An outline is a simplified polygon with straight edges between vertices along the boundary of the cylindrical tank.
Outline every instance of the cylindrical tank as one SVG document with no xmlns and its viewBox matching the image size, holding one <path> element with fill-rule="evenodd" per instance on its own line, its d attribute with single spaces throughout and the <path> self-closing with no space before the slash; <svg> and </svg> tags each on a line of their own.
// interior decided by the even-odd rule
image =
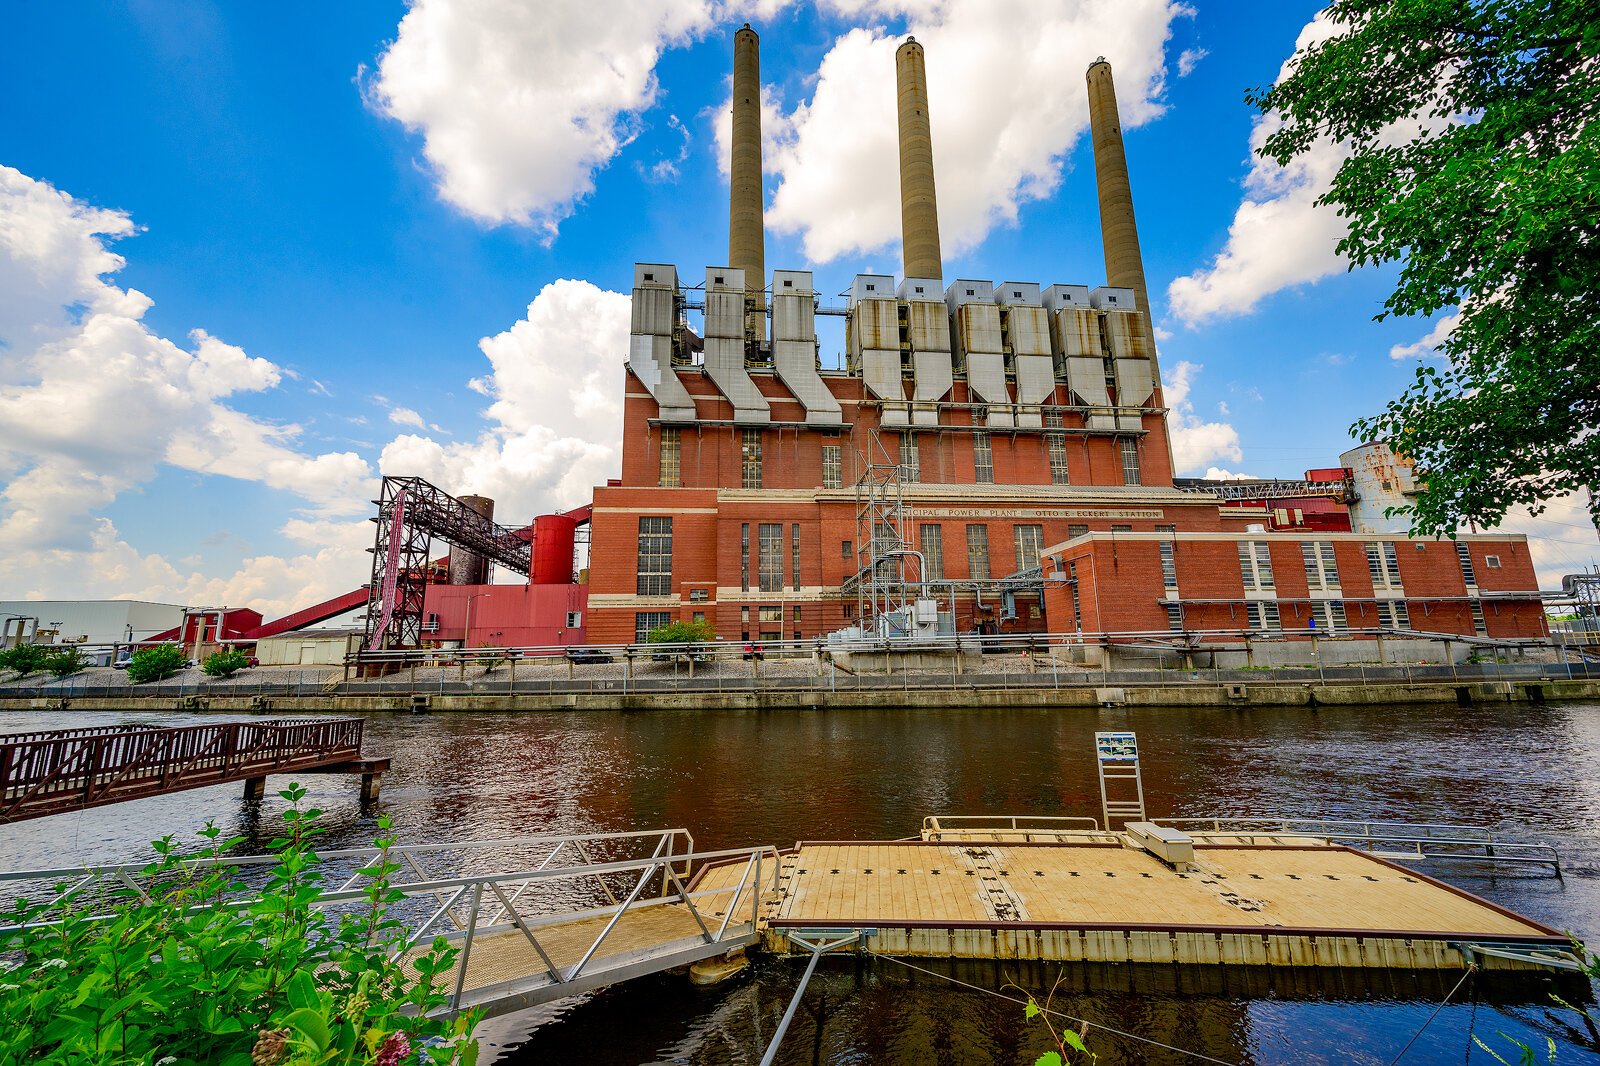
<svg viewBox="0 0 1600 1066">
<path fill-rule="evenodd" d="M 479 585 L 488 583 L 488 560 L 477 553 L 452 545 L 449 555 L 448 578 L 450 585 Z M 457 498 L 463 506 L 491 521 L 494 513 L 494 500 L 477 496 L 462 496 Z"/>
<path fill-rule="evenodd" d="M 570 584 L 573 580 L 574 551 L 576 519 L 567 515 L 554 514 L 538 516 L 534 522 L 535 535 L 533 550 L 531 584 Z"/>
<path fill-rule="evenodd" d="M 748 326 L 760 340 L 766 336 L 763 292 L 765 284 L 763 199 L 761 145 L 761 92 L 759 62 L 759 37 L 746 23 L 735 35 L 731 134 L 729 265 L 744 271 L 747 293 L 754 298 L 754 308 L 749 315 Z"/>
<path fill-rule="evenodd" d="M 1369 442 L 1341 454 L 1340 462 L 1351 471 L 1352 488 L 1357 499 L 1348 506 L 1353 531 L 1357 533 L 1386 534 L 1403 534 L 1409 530 L 1409 517 L 1403 514 L 1391 516 L 1385 513 L 1390 509 L 1412 504 L 1418 491 L 1413 462 L 1380 442 Z"/>
<path fill-rule="evenodd" d="M 897 94 L 904 273 L 906 277 L 942 279 L 942 264 L 938 225 L 924 52 L 914 38 L 909 38 L 896 52 Z"/>
</svg>

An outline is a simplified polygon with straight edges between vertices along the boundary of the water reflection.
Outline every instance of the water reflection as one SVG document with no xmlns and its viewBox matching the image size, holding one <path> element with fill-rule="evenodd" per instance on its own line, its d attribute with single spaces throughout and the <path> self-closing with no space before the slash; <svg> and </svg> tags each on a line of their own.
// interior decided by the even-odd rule
<svg viewBox="0 0 1600 1066">
<path fill-rule="evenodd" d="M 1243 814 L 1478 823 L 1561 847 L 1566 881 L 1511 872 L 1479 877 L 1460 867 L 1429 870 L 1478 894 L 1595 941 L 1600 934 L 1600 704 L 1478 706 L 1166 710 L 929 710 L 373 715 L 368 718 L 368 751 L 394 757 L 379 804 L 407 841 L 686 826 L 704 849 L 815 839 L 884 839 L 913 834 L 925 814 L 1095 814 L 1100 800 L 1089 739 L 1099 729 L 1138 730 L 1151 814 Z M 1433 1009 L 1456 975 L 1429 975 L 1406 984 L 1390 976 L 1231 975 L 1218 987 L 1178 970 L 1138 977 L 1126 966 L 1109 974 L 1070 973 L 1061 993 L 1071 1013 L 1230 1062 L 1388 1062 Z M 1042 1030 L 1008 1002 L 885 962 L 825 964 L 783 1051 L 782 1062 L 1031 1062 L 1044 1047 Z M 679 976 L 645 980 L 551 1008 L 511 1063 L 755 1063 L 791 993 L 800 967 L 776 960 L 719 989 L 695 990 Z M 0 828 L 0 862 L 10 868 L 126 860 L 147 855 L 150 836 L 191 831 L 210 818 L 259 849 L 278 829 L 283 802 L 271 794 L 258 811 L 241 802 L 239 786 L 221 786 Z M 1460 1005 L 1445 1007 L 1405 1058 L 1406 1063 L 1461 1061 L 1470 1027 L 1489 1040 L 1495 1030 L 1542 1042 L 1545 1029 L 1559 1040 L 1563 1064 L 1586 1057 L 1537 1002 L 1469 986 Z M 324 814 L 328 847 L 365 843 L 374 832 L 374 813 L 357 809 L 354 779 L 307 777 L 311 800 Z M 1058 971 L 1026 972 L 975 964 L 946 972 L 992 991 L 1011 979 L 1044 992 Z M 1195 1061 L 1102 1032 L 1094 1042 L 1102 1063 Z M 101 724 L 136 716 L 0 713 L 0 731 Z M 152 725 L 216 720 L 203 715 L 136 715 Z"/>
</svg>

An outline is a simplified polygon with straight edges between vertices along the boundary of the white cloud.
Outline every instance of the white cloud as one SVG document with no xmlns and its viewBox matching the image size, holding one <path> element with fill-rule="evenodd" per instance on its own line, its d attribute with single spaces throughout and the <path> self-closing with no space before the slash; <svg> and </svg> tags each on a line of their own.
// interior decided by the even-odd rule
<svg viewBox="0 0 1600 1066">
<path fill-rule="evenodd" d="M 1231 471 L 1211 465 L 1200 477 L 1210 480 L 1261 480 L 1255 475 Z"/>
<path fill-rule="evenodd" d="M 1428 333 L 1415 343 L 1392 346 L 1389 353 L 1391 359 L 1402 360 L 1413 358 L 1427 358 L 1435 355 L 1437 347 L 1451 335 L 1460 321 L 1461 315 L 1457 312 L 1437 319 Z"/>
<path fill-rule="evenodd" d="M 1233 426 L 1224 422 L 1207 422 L 1196 414 L 1190 395 L 1193 380 L 1204 367 L 1189 361 L 1180 361 L 1167 372 L 1162 381 L 1163 394 L 1169 409 L 1168 421 L 1176 473 L 1186 475 L 1216 460 L 1240 461 L 1243 457 L 1238 434 Z M 1209 470 L 1205 476 L 1212 477 Z"/>
<path fill-rule="evenodd" d="M 1192 73 L 1200 61 L 1210 54 L 1207 49 L 1196 47 L 1183 50 L 1178 59 L 1178 74 L 1179 78 L 1186 77 Z"/>
<path fill-rule="evenodd" d="M 1559 587 L 1563 575 L 1581 572 L 1594 565 L 1600 554 L 1595 528 L 1589 519 L 1587 495 L 1580 492 L 1549 501 L 1540 515 L 1532 516 L 1525 507 L 1513 508 L 1498 530 L 1528 535 L 1530 552 L 1541 588 L 1552 589 Z"/>
<path fill-rule="evenodd" d="M 426 422 L 418 412 L 409 408 L 398 406 L 391 409 L 388 414 L 388 420 L 396 425 L 408 426 L 418 429 L 427 429 Z"/>
<path fill-rule="evenodd" d="M 654 67 L 664 49 L 684 44 L 741 15 L 772 15 L 786 0 L 675 0 L 609 0 L 603 3 L 528 3 L 524 0 L 414 0 L 366 89 L 371 106 L 422 134 L 423 150 L 442 198 L 475 219 L 488 224 L 514 223 L 540 228 L 552 239 L 561 220 L 594 188 L 594 177 L 636 136 L 639 114 L 654 103 L 659 92 Z"/>
<path fill-rule="evenodd" d="M 806 255 L 815 262 L 874 252 L 899 242 L 900 215 L 894 54 L 902 38 L 881 20 L 904 15 L 907 31 L 926 47 L 942 250 L 948 259 L 977 244 L 995 227 L 1015 224 L 1022 205 L 1052 195 L 1061 179 L 1065 158 L 1088 124 L 1084 71 L 1097 56 L 1107 56 L 1116 72 L 1123 127 L 1134 128 L 1160 115 L 1165 45 L 1173 20 L 1191 13 L 1171 0 L 1082 0 L 1046 5 L 1017 0 L 902 0 L 869 4 L 855 0 L 831 0 L 841 14 L 872 20 L 838 38 L 822 61 L 810 97 L 786 111 L 764 113 L 767 166 L 780 177 L 766 217 L 773 232 L 800 235 Z M 726 143 L 725 120 L 718 111 L 718 138 Z"/>
</svg>

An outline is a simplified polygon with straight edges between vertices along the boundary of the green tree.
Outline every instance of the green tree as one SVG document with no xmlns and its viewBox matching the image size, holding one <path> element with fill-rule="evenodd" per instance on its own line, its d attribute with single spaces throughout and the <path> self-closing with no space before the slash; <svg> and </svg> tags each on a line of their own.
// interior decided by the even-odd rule
<svg viewBox="0 0 1600 1066">
<path fill-rule="evenodd" d="M 75 645 L 68 645 L 52 651 L 43 660 L 43 668 L 57 677 L 62 678 L 81 672 L 91 664 L 91 660 Z"/>
<path fill-rule="evenodd" d="M 250 657 L 242 652 L 230 649 L 216 652 L 207 657 L 200 668 L 209 676 L 227 678 L 250 665 Z"/>
<path fill-rule="evenodd" d="M 651 630 L 646 636 L 647 643 L 689 644 L 716 640 L 716 633 L 713 625 L 705 620 L 689 621 L 675 620 Z"/>
<path fill-rule="evenodd" d="M 1551 497 L 1587 489 L 1591 519 L 1600 527 L 1600 356 L 1600 232 L 1600 24 L 1592 0 L 1334 0 L 1325 13 L 1336 33 L 1296 54 L 1290 73 L 1273 86 L 1247 93 L 1247 101 L 1282 120 L 1260 151 L 1283 165 L 1331 139 L 1346 155 L 1322 203 L 1337 208 L 1350 227 L 1339 248 L 1354 265 L 1399 263 L 1399 278 L 1378 319 L 1459 310 L 1453 332 L 1439 347 L 1443 365 L 1423 364 L 1405 393 L 1351 428 L 1359 437 L 1383 441 L 1416 461 L 1427 487 L 1407 512 L 1415 533 L 1450 535 L 1467 522 L 1494 527 L 1514 504 L 1538 513 Z"/>
<path fill-rule="evenodd" d="M 181 648 L 170 644 L 163 644 L 139 650 L 131 656 L 127 669 L 130 680 L 136 683 L 162 679 L 176 674 L 186 667 L 188 660 Z"/>
<path fill-rule="evenodd" d="M 50 653 L 49 646 L 29 643 L 19 644 L 0 652 L 0 668 L 12 670 L 20 676 L 26 676 L 43 668 Z"/>
</svg>

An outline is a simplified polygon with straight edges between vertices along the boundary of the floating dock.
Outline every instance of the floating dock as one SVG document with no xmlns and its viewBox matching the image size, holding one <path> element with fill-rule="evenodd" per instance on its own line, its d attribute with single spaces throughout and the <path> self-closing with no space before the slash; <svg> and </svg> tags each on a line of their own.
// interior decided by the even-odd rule
<svg viewBox="0 0 1600 1066">
<path fill-rule="evenodd" d="M 781 856 L 776 890 L 763 901 L 760 942 L 766 950 L 785 954 L 808 941 L 859 931 L 870 951 L 891 955 L 1004 960 L 1457 970 L 1472 960 L 1487 968 L 1534 969 L 1571 950 L 1566 935 L 1461 890 L 1363 851 L 1323 839 L 1186 833 L 1136 822 L 1119 833 L 1091 830 L 1045 833 L 963 830 L 959 842 L 939 839 L 801 842 Z M 695 891 L 717 890 L 740 875 L 738 869 L 706 867 L 691 885 Z M 1170 862 L 1159 853 L 1173 850 L 1193 857 Z"/>
</svg>

